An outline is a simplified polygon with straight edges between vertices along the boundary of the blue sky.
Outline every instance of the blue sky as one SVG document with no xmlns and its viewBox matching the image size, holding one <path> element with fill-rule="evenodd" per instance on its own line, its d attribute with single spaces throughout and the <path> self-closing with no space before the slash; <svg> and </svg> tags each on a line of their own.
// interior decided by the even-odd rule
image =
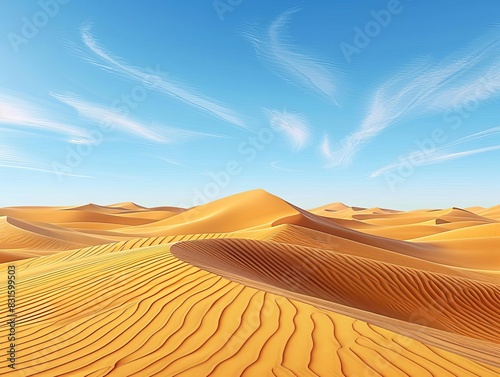
<svg viewBox="0 0 500 377">
<path fill-rule="evenodd" d="M 0 180 L 0 206 L 23 205 L 73 205 L 91 202 L 105 204 L 130 200 L 147 206 L 174 205 L 187 207 L 250 189 L 263 188 L 307 209 L 338 200 L 350 205 L 391 207 L 401 209 L 479 205 L 490 206 L 500 204 L 500 24 L 500 4 L 494 0 L 441 2 L 404 0 L 349 2 L 263 1 L 93 1 L 44 0 L 0 3 Z"/>
</svg>

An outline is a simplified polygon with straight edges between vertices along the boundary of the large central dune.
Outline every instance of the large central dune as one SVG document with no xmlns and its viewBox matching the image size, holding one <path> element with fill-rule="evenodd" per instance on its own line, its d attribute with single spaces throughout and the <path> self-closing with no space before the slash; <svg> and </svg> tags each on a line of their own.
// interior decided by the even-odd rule
<svg viewBox="0 0 500 377">
<path fill-rule="evenodd" d="M 254 190 L 188 209 L 169 207 L 146 208 L 131 202 L 103 206 L 92 204 L 73 207 L 15 207 L 0 209 L 0 263 L 1 279 L 6 279 L 8 265 L 16 265 L 16 371 L 0 362 L 0 376 L 312 376 L 500 376 L 500 248 L 499 207 L 429 209 L 406 212 L 380 208 L 359 208 L 337 203 L 306 211 L 262 190 Z M 0 339 L 7 339 L 8 327 L 5 321 L 0 326 Z M 0 293 L 6 303 L 6 282 L 2 281 Z M 7 318 L 7 306 L 0 304 L 0 317 Z"/>
</svg>

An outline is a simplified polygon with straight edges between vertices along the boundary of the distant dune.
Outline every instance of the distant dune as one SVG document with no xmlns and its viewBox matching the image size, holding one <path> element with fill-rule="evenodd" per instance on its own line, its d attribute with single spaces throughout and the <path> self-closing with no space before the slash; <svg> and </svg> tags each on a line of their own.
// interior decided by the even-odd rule
<svg viewBox="0 0 500 377">
<path fill-rule="evenodd" d="M 419 210 L 404 212 L 381 208 L 364 208 L 335 203 L 307 211 L 262 190 L 253 190 L 188 209 L 172 207 L 147 208 L 131 202 L 104 206 L 93 204 L 74 207 L 14 207 L 0 209 L 0 274 L 5 279 L 8 264 L 17 266 L 17 359 L 16 372 L 0 362 L 0 375 L 13 376 L 409 376 L 500 376 L 500 206 Z M 0 339 L 7 339 L 8 326 L 0 325 Z M 0 304 L 0 317 L 7 318 L 7 306 Z M 0 289 L 6 295 L 5 280 Z"/>
</svg>

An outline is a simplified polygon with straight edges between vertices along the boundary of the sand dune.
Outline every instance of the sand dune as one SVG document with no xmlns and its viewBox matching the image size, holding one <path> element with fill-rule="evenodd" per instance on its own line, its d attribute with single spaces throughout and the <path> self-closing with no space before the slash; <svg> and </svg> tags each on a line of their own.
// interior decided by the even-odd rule
<svg viewBox="0 0 500 377">
<path fill-rule="evenodd" d="M 473 271 L 440 264 L 403 254 L 367 245 L 363 245 L 353 241 L 295 225 L 283 225 L 276 227 L 276 232 L 268 234 L 264 237 L 258 238 L 244 237 L 250 239 L 279 242 L 285 244 L 296 245 L 321 249 L 332 251 L 339 253 L 367 258 L 382 262 L 389 262 L 404 267 L 414 268 L 419 270 L 432 272 L 490 282 L 497 282 L 497 279 L 491 279 L 490 274 L 484 275 L 485 270 L 475 270 Z M 237 233 L 235 237 L 226 237 L 229 238 L 240 238 Z"/>
<path fill-rule="evenodd" d="M 185 212 L 173 217 L 149 225 L 124 228 L 120 229 L 121 232 L 152 237 L 160 235 L 170 234 L 208 233 L 229 232 L 256 227 L 265 227 L 277 219 L 296 213 L 295 208 L 285 201 L 262 190 L 255 190 L 215 201 L 199 207 L 192 208 Z"/>
<path fill-rule="evenodd" d="M 172 207 L 164 207 L 140 210 L 141 207 L 126 208 L 101 206 L 94 204 L 74 207 L 13 207 L 0 209 L 0 216 L 7 216 L 18 219 L 28 221 L 49 222 L 53 224 L 66 223 L 64 224 L 77 223 L 95 223 L 97 222 L 116 225 L 116 227 L 143 225 L 166 218 L 184 211 L 183 209 Z"/>
<path fill-rule="evenodd" d="M 94 204 L 72 207 L 13 207 L 0 209 L 0 261 L 17 265 L 17 369 L 14 373 L 1 362 L 0 375 L 28 376 L 366 376 L 500 376 L 500 258 L 500 206 L 417 210 L 404 212 L 381 208 L 364 208 L 335 203 L 307 211 L 262 190 L 254 190 L 186 210 L 174 207 L 147 208 L 131 202 L 103 206 Z M 6 339 L 7 324 L 0 325 L 0 339 Z M 0 305 L 0 316 L 6 316 L 7 305 Z M 0 274 L 6 276 L 7 264 L 1 263 Z M 6 284 L 0 284 L 1 295 L 5 295 Z"/>
<path fill-rule="evenodd" d="M 133 234 L 121 233 L 117 230 L 125 226 L 151 224 L 169 218 L 186 210 L 174 207 L 160 207 L 148 209 L 131 203 L 119 203 L 115 207 L 92 204 L 73 207 L 20 207 L 0 208 L 0 263 L 54 253 L 63 250 L 77 249 L 90 245 L 98 245 L 135 238 Z"/>
<path fill-rule="evenodd" d="M 482 216 L 485 217 L 493 219 L 497 221 L 500 221 L 500 205 L 498 205 L 496 206 L 484 209 L 482 209 L 476 212 L 477 213 Z"/>
<path fill-rule="evenodd" d="M 447 229 L 436 225 L 442 225 L 435 220 L 430 220 L 419 223 L 399 225 L 378 227 L 376 228 L 356 228 L 361 230 L 365 233 L 399 240 L 409 240 L 441 233 L 447 231 Z"/>
<path fill-rule="evenodd" d="M 13 260 L 36 256 L 49 254 L 57 251 L 74 249 L 84 247 L 90 245 L 97 245 L 110 242 L 109 239 L 93 237 L 85 234 L 51 226 L 46 226 L 22 221 L 5 216 L 0 218 L 0 262 L 7 262 Z"/>
<path fill-rule="evenodd" d="M 431 220 L 439 220 L 447 222 L 468 221 L 475 221 L 487 223 L 495 221 L 494 220 L 474 214 L 468 211 L 455 208 L 436 211 L 419 211 L 407 213 L 381 214 L 356 214 L 352 217 L 358 220 L 362 220 L 375 225 L 398 225 L 413 224 Z"/>
<path fill-rule="evenodd" d="M 133 210 L 143 210 L 147 208 L 132 202 L 124 202 L 122 203 L 118 203 L 109 205 L 108 207 L 118 208 L 122 209 Z"/>
<path fill-rule="evenodd" d="M 174 255 L 194 265 L 232 277 L 241 277 L 248 281 L 254 281 L 351 307 L 410 322 L 415 312 L 424 307 L 429 309 L 424 317 L 429 326 L 463 335 L 493 342 L 500 338 L 500 329 L 495 327 L 495 319 L 500 317 L 500 288 L 492 284 L 441 274 L 403 267 L 390 263 L 313 248 L 250 240 L 209 240 L 180 243 L 173 246 Z"/>
<path fill-rule="evenodd" d="M 29 265 L 29 260 L 18 262 L 18 268 L 25 277 L 22 286 L 24 293 L 19 302 L 19 316 L 24 319 L 17 329 L 24 340 L 23 360 L 19 365 L 18 372 L 28 376 L 82 375 L 143 376 L 270 375 L 349 375 L 353 376 L 377 373 L 397 375 L 417 373 L 421 375 L 495 375 L 499 368 L 430 346 L 374 325 L 288 298 L 239 284 L 199 269 L 177 259 L 169 251 L 168 244 L 95 255 L 91 253 L 64 263 L 49 263 L 38 267 Z M 38 259 L 60 259 L 63 254 Z M 3 365 L 0 372 L 9 375 Z"/>
<path fill-rule="evenodd" d="M 435 235 L 423 237 L 419 239 L 420 241 L 431 240 L 442 240 L 461 239 L 465 239 L 489 237 L 496 237 L 500 236 L 500 223 L 492 223 L 490 224 L 484 224 L 472 226 L 469 226 L 465 228 L 454 229 L 442 234 Z"/>
</svg>

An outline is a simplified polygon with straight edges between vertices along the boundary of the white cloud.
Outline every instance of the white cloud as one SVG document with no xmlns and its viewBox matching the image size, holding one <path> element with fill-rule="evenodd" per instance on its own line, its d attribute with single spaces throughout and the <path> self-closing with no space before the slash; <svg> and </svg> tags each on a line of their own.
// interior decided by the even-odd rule
<svg viewBox="0 0 500 377">
<path fill-rule="evenodd" d="M 56 172 L 51 167 L 51 165 L 45 162 L 37 160 L 27 155 L 19 149 L 9 145 L 0 145 L 0 168 L 4 168 L 22 170 L 26 170 L 56 175 Z M 68 173 L 57 173 L 60 174 L 80 178 L 93 178 L 93 177 Z"/>
<path fill-rule="evenodd" d="M 58 120 L 55 115 L 41 106 L 36 100 L 24 98 L 21 94 L 14 95 L 0 94 L 0 127 L 15 127 L 16 129 L 31 130 L 35 130 L 49 132 L 60 134 L 67 136 L 81 138 L 87 135 L 85 130 L 77 127 L 71 126 L 62 121 Z"/>
<path fill-rule="evenodd" d="M 418 64 L 394 76 L 376 90 L 369 105 L 368 112 L 357 130 L 342 139 L 331 154 L 329 161 L 329 167 L 345 166 L 351 163 L 356 153 L 365 145 L 387 128 L 391 126 L 404 117 L 434 113 L 462 105 L 469 101 L 484 101 L 500 93 L 500 65 L 497 60 L 500 55 L 500 43 L 499 32 L 496 28 L 492 33 L 478 41 L 476 49 L 464 54 L 451 56 L 436 64 Z"/>
<path fill-rule="evenodd" d="M 460 151 L 452 150 L 456 147 L 479 139 L 486 138 L 489 140 L 494 136 L 500 135 L 500 127 L 496 127 L 469 135 L 468 135 L 429 151 L 416 150 L 408 153 L 408 160 L 411 155 L 417 154 L 423 158 L 419 161 L 418 166 L 423 166 L 441 163 L 451 160 L 500 149 L 498 145 L 480 148 L 470 149 Z M 389 172 L 398 168 L 403 164 L 406 159 L 404 158 L 391 163 L 371 173 L 369 177 L 373 178 L 378 177 L 385 173 Z M 500 141 L 497 136 L 497 143 Z"/>
<path fill-rule="evenodd" d="M 20 165 L 15 165 L 1 164 L 0 162 L 0 168 L 10 168 L 20 170 L 26 170 L 44 173 L 48 174 L 52 174 L 60 176 L 60 175 L 73 177 L 80 178 L 87 178 L 91 179 L 95 177 L 85 175 L 81 175 L 63 172 L 57 172 L 48 168 L 45 169 L 41 168 L 36 168 L 28 166 Z"/>
<path fill-rule="evenodd" d="M 91 58 L 87 60 L 93 64 L 116 74 L 139 82 L 154 90 L 171 96 L 186 103 L 236 126 L 247 128 L 245 122 L 239 114 L 229 108 L 185 85 L 168 78 L 160 72 L 155 73 L 151 71 L 138 68 L 121 61 L 101 47 L 91 32 L 91 25 L 87 24 L 82 26 L 81 33 L 82 40 L 89 50 L 102 59 L 103 63 Z"/>
<path fill-rule="evenodd" d="M 159 143 L 169 143 L 183 141 L 189 138 L 199 136 L 220 136 L 163 126 L 142 123 L 128 116 L 123 115 L 117 110 L 86 101 L 73 94 L 52 94 L 53 97 L 77 110 L 81 116 L 97 123 L 111 125 L 120 130 L 134 135 L 147 140 Z M 74 139 L 72 143 L 84 143 L 85 140 Z"/>
<path fill-rule="evenodd" d="M 470 150 L 451 153 L 443 154 L 437 154 L 432 156 L 424 161 L 424 165 L 428 165 L 443 162 L 454 159 L 465 157 L 472 155 L 491 151 L 500 149 L 500 146 L 490 146 L 492 147 L 487 147 Z"/>
<path fill-rule="evenodd" d="M 309 124 L 303 115 L 301 114 L 284 111 L 264 109 L 268 117 L 272 130 L 279 133 L 283 133 L 288 140 L 292 148 L 296 151 L 304 148 L 307 144 L 310 138 L 311 133 Z"/>
<path fill-rule="evenodd" d="M 277 160 L 276 161 L 272 161 L 269 165 L 269 169 L 270 168 L 274 170 L 290 172 L 298 172 L 299 170 L 286 167 L 282 166 L 283 165 L 279 163 L 282 161 Z"/>
<path fill-rule="evenodd" d="M 171 165 L 182 167 L 186 167 L 187 166 L 175 160 L 162 157 L 159 157 L 159 159 Z"/>
<path fill-rule="evenodd" d="M 10 145 L 0 145 L 0 163 L 25 163 L 29 162 L 29 160 L 27 156 L 18 149 Z"/>
<path fill-rule="evenodd" d="M 301 52 L 297 52 L 298 48 L 290 44 L 287 29 L 292 15 L 298 11 L 296 7 L 284 12 L 272 22 L 268 29 L 264 32 L 253 30 L 247 30 L 242 34 L 249 39 L 257 52 L 259 57 L 271 64 L 277 69 L 279 74 L 309 91 L 316 92 L 324 96 L 338 105 L 334 97 L 336 86 L 333 76 L 334 68 L 328 64 L 310 55 L 305 54 Z"/>
<path fill-rule="evenodd" d="M 330 142 L 328 135 L 324 135 L 322 142 L 320 146 L 320 151 L 324 158 L 328 160 L 332 158 L 332 153 L 331 149 Z"/>
</svg>

